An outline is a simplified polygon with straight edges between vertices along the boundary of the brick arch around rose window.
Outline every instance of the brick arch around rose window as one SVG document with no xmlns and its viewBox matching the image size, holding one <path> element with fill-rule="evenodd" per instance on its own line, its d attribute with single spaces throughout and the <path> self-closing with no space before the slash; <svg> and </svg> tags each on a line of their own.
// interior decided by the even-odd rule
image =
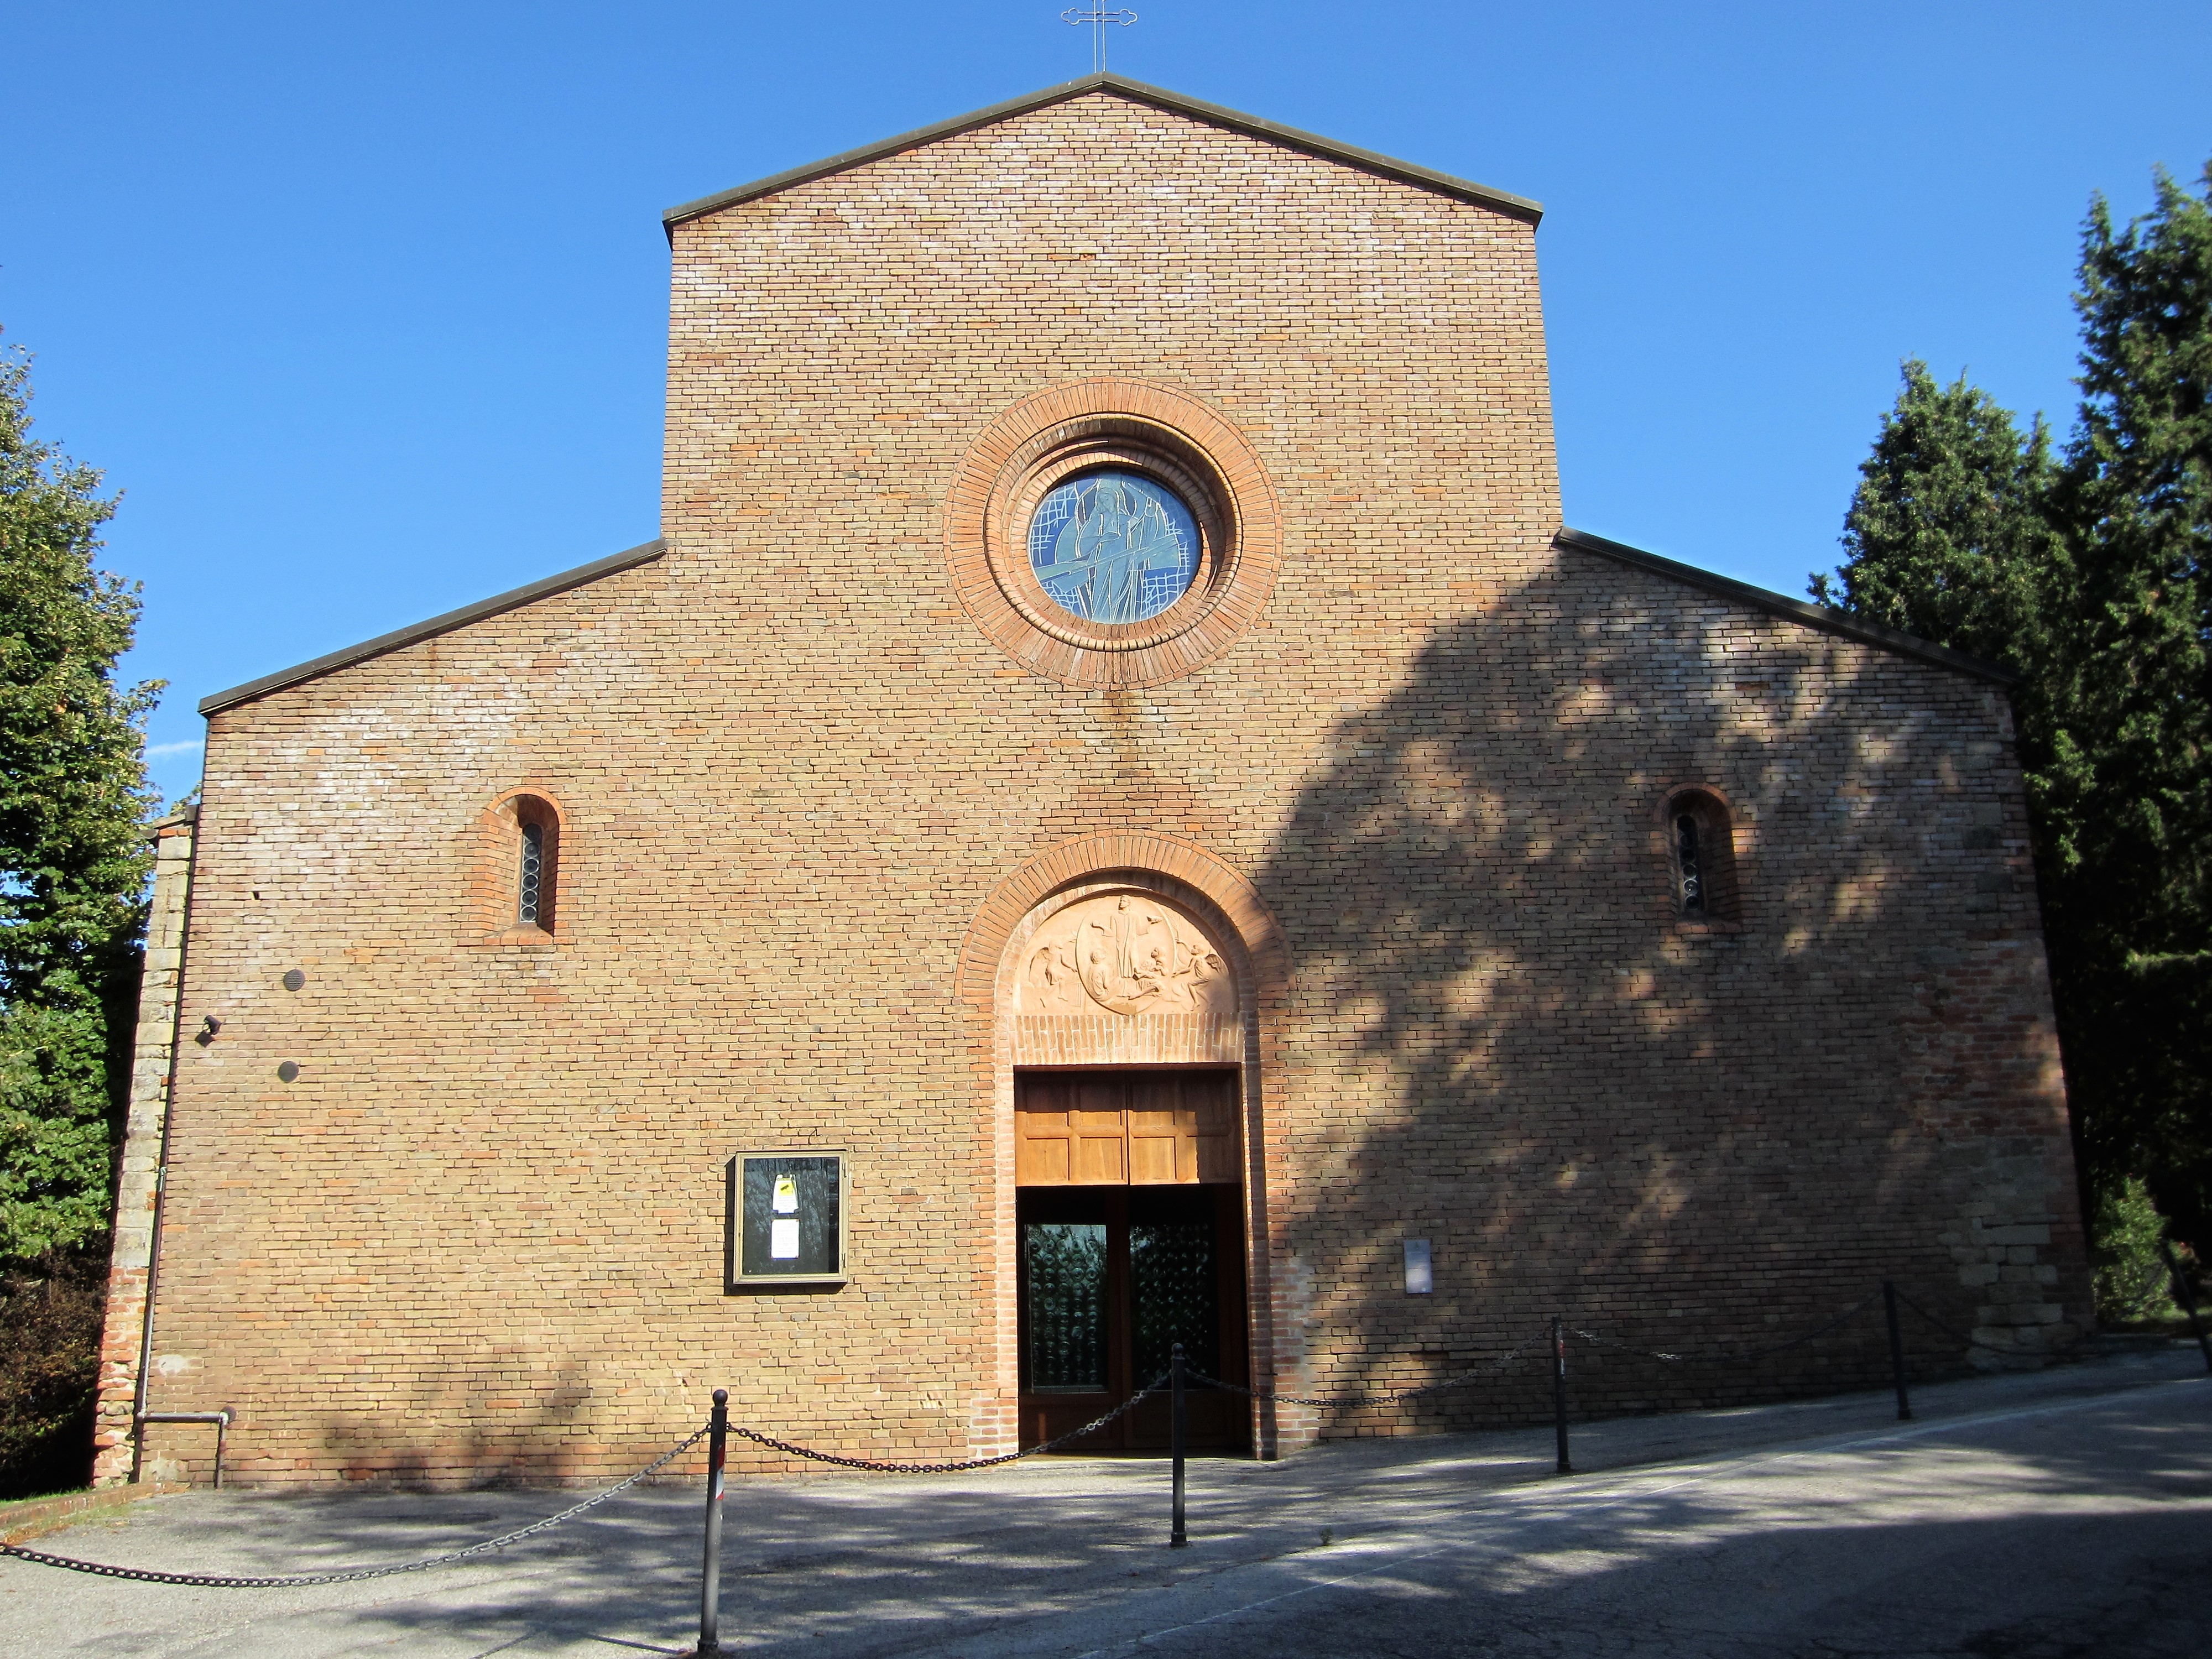
<svg viewBox="0 0 2212 1659">
<path fill-rule="evenodd" d="M 1701 781 L 1674 782 L 1662 792 L 1653 815 L 1667 917 L 1684 931 L 1739 932 L 1744 926 L 1744 870 L 1739 846 L 1743 832 L 1737 810 L 1722 787 Z M 1685 818 L 1695 839 L 1697 872 L 1701 891 L 1701 908 L 1694 913 L 1685 905 Z"/>
<path fill-rule="evenodd" d="M 945 532 L 950 574 L 960 603 L 983 635 L 1029 672 L 1085 689 L 1155 686 L 1194 672 L 1227 653 L 1259 619 L 1282 565 L 1285 524 L 1274 488 L 1251 438 L 1227 415 L 1175 388 L 1125 377 L 1103 375 L 1040 390 L 1002 411 L 970 442 L 945 501 Z M 1201 568 L 1188 591 L 1164 612 L 1141 622 L 1091 624 L 1059 610 L 1036 581 L 1027 544 L 1029 515 L 1048 485 L 1094 466 L 1130 469 L 1168 486 L 1194 514 L 1205 547 Z"/>
<path fill-rule="evenodd" d="M 1239 1072 L 1249 1341 L 1254 1387 L 1267 1391 L 1280 1368 L 1296 1370 L 1303 1356 L 1282 1352 L 1282 1340 L 1297 1341 L 1296 1324 L 1274 1316 L 1269 1194 L 1284 1191 L 1290 1151 L 1267 1101 L 1270 1081 L 1285 1076 L 1283 1044 L 1290 957 L 1279 923 L 1253 883 L 1214 854 L 1189 842 L 1147 831 L 1081 836 L 1035 857 L 999 884 L 971 922 L 961 951 L 957 988 L 968 1015 L 980 1128 L 978 1150 L 989 1176 L 979 1191 L 981 1276 L 989 1289 L 995 1369 L 970 1402 L 970 1444 L 975 1455 L 994 1455 L 1017 1447 L 1018 1345 L 1013 989 L 1024 945 L 1045 920 L 1085 898 L 1121 892 L 1149 894 L 1186 911 L 1222 945 L 1236 983 L 1244 1026 Z M 1312 1439 L 1316 1427 L 1297 1408 L 1262 1407 L 1253 1419 L 1253 1443 L 1263 1458 Z"/>
<path fill-rule="evenodd" d="M 573 837 L 568 832 L 568 814 L 556 793 L 542 784 L 530 783 L 507 789 L 492 799 L 477 817 L 473 831 L 467 902 L 467 941 L 480 945 L 526 950 L 555 948 L 565 935 L 562 915 L 568 896 L 563 886 L 574 866 Z M 538 894 L 537 921 L 526 923 L 521 918 L 526 836 L 536 834 Z"/>
</svg>

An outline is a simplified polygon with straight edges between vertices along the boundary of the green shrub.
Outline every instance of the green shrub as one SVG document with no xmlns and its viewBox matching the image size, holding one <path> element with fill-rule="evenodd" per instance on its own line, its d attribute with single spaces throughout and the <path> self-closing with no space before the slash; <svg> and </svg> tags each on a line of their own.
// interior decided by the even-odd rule
<svg viewBox="0 0 2212 1659">
<path fill-rule="evenodd" d="M 2160 1246 L 2166 1228 L 2140 1178 L 2129 1177 L 2117 1191 L 2107 1192 L 2098 1203 L 2094 1228 L 2094 1293 L 2100 1319 L 2107 1325 L 2159 1322 L 2182 1318 L 2182 1311 L 2174 1300 L 2170 1273 Z"/>
<path fill-rule="evenodd" d="M 0 1498 L 30 1497 L 83 1486 L 89 1480 L 103 1313 L 105 1264 L 97 1253 L 54 1250 L 0 1275 Z"/>
</svg>

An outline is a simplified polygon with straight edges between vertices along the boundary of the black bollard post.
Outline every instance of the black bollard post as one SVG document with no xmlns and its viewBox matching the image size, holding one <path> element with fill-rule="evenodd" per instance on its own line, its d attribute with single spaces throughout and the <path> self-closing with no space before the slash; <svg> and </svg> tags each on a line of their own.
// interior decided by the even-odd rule
<svg viewBox="0 0 2212 1659">
<path fill-rule="evenodd" d="M 1570 1456 L 1566 1400 L 1566 1352 L 1564 1336 L 1563 1316 L 1554 1316 L 1552 1322 L 1554 1363 L 1553 1381 L 1557 1462 L 1557 1472 L 1562 1474 L 1572 1473 Z"/>
<path fill-rule="evenodd" d="M 2161 1237 L 2160 1248 L 2170 1273 L 2176 1297 L 2186 1312 L 2190 1324 L 2204 1358 L 2208 1372 L 2212 1374 L 2212 1340 L 2209 1340 L 2196 1303 L 2170 1243 Z"/>
<path fill-rule="evenodd" d="M 1171 1547 L 1188 1547 L 1185 1516 L 1186 1474 L 1185 1467 L 1187 1437 L 1185 1365 L 1182 1344 L 1177 1342 L 1173 1347 L 1171 1363 L 1171 1433 L 1172 1488 Z"/>
<path fill-rule="evenodd" d="M 696 1652 L 701 1659 L 722 1652 L 718 1640 L 719 1563 L 728 1421 L 726 1389 L 714 1389 L 710 1419 L 709 1453 L 699 1641 Z"/>
<path fill-rule="evenodd" d="M 1893 1378 L 1898 1408 L 1898 1421 L 1912 1420 L 1912 1413 L 1909 1400 L 1897 1294 L 1893 1282 L 1885 1279 L 1883 1285 L 1888 1338 L 1892 1361 Z"/>
</svg>

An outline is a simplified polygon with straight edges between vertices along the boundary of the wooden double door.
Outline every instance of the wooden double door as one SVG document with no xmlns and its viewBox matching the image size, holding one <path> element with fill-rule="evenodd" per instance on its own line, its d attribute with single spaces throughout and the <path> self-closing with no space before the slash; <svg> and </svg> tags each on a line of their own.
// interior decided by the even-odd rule
<svg viewBox="0 0 2212 1659">
<path fill-rule="evenodd" d="M 1039 1445 L 1105 1413 L 1167 1369 L 1175 1344 L 1181 1343 L 1189 1369 L 1236 1384 L 1249 1380 L 1242 1186 L 1237 1178 L 1235 1072 L 1117 1070 L 1017 1074 L 1021 1444 Z M 1250 1407 L 1244 1395 L 1194 1387 L 1188 1400 L 1188 1442 L 1194 1449 L 1241 1449 L 1249 1446 Z M 1170 1405 L 1164 1395 L 1146 1400 L 1070 1450 L 1164 1450 L 1170 1443 Z"/>
</svg>

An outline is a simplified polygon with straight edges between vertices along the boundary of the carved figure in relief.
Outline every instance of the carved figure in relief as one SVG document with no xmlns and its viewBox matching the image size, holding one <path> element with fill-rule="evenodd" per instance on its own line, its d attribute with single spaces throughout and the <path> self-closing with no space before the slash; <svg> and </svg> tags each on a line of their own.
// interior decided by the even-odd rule
<svg viewBox="0 0 2212 1659">
<path fill-rule="evenodd" d="M 1127 1018 L 1160 1014 L 1233 1016 L 1237 1012 L 1235 988 L 1220 951 L 1189 916 L 1146 895 L 1121 894 L 1084 901 L 1048 919 L 1031 941 L 1019 983 L 1019 1010 L 1026 1013 L 1080 1013 L 1100 1009 Z"/>
</svg>

